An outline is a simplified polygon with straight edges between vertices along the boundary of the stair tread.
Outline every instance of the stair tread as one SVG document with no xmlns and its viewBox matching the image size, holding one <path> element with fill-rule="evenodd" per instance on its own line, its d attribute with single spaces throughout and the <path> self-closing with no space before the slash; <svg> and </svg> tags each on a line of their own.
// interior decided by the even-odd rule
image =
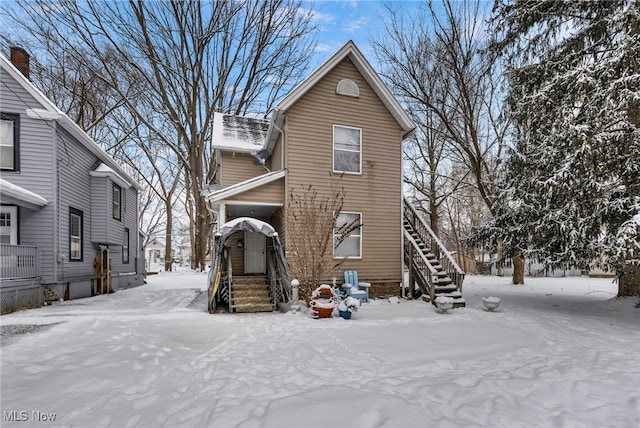
<svg viewBox="0 0 640 428">
<path fill-rule="evenodd" d="M 444 285 L 440 285 L 436 284 L 433 288 L 437 291 L 446 292 L 453 291 L 457 291 L 457 286 L 451 283 Z"/>
<path fill-rule="evenodd" d="M 458 291 L 451 291 L 453 292 L 438 293 L 437 296 L 450 297 L 455 299 L 459 299 L 462 298 L 462 294 Z"/>
<path fill-rule="evenodd" d="M 230 306 L 237 312 L 241 312 L 245 313 L 250 312 L 270 312 L 274 310 L 274 304 L 235 304 Z"/>
<path fill-rule="evenodd" d="M 233 304 L 272 304 L 271 299 L 267 298 L 245 298 L 235 299 L 235 297 L 232 301 Z"/>
</svg>

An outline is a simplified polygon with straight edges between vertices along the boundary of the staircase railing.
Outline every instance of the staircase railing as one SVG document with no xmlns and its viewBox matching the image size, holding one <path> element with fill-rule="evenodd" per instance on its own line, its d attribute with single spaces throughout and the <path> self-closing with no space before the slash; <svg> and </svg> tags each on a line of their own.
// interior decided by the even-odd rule
<svg viewBox="0 0 640 428">
<path fill-rule="evenodd" d="M 407 230 L 404 231 L 405 243 L 405 256 L 407 264 L 410 264 L 410 268 L 413 270 L 413 274 L 417 277 L 422 292 L 428 294 L 433 302 L 435 291 L 435 285 L 437 281 L 437 271 L 428 260 L 423 253 L 419 245 Z"/>
<path fill-rule="evenodd" d="M 404 206 L 404 215 L 405 219 L 412 227 L 425 244 L 430 244 L 430 249 L 440 263 L 444 270 L 461 293 L 465 273 L 458 265 L 449 252 L 425 221 L 422 216 L 406 198 L 403 198 Z"/>
</svg>

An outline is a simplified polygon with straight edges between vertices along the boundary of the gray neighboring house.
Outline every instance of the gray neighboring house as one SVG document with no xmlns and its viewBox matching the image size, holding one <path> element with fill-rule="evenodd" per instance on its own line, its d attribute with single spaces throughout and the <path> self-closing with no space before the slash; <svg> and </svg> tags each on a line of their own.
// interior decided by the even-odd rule
<svg viewBox="0 0 640 428">
<path fill-rule="evenodd" d="M 35 87 L 29 80 L 29 56 L 21 47 L 11 47 L 11 61 L 0 54 L 0 285 L 2 314 L 25 307 L 37 307 L 49 300 L 82 298 L 105 292 L 144 284 L 144 262 L 138 223 L 138 192 L 143 189 L 76 124 Z"/>
</svg>

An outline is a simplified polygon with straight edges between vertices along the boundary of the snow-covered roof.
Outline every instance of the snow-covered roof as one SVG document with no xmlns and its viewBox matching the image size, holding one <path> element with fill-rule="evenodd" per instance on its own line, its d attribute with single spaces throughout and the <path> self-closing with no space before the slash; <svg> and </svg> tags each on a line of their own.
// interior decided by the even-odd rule
<svg viewBox="0 0 640 428">
<path fill-rule="evenodd" d="M 277 237 L 277 233 L 271 225 L 260 220 L 248 217 L 239 217 L 228 222 L 221 226 L 219 230 L 216 232 L 216 236 L 226 237 L 236 232 L 245 230 L 263 234 L 269 237 L 276 235 Z"/>
<path fill-rule="evenodd" d="M 121 178 L 126 180 L 129 184 L 139 190 L 143 188 L 116 163 L 114 159 L 106 152 L 90 137 L 68 116 L 63 112 L 50 100 L 5 57 L 0 54 L 0 67 L 4 70 L 34 98 L 43 108 L 30 108 L 26 110 L 26 114 L 32 118 L 44 120 L 54 120 L 72 135 L 85 147 L 103 162 L 112 168 Z"/>
<path fill-rule="evenodd" d="M 100 163 L 97 168 L 90 172 L 89 174 L 94 177 L 107 177 L 120 186 L 124 188 L 128 188 L 131 187 L 127 180 L 123 178 L 110 167 L 103 163 Z"/>
<path fill-rule="evenodd" d="M 0 178 L 0 202 L 3 203 L 21 206 L 32 209 L 38 209 L 45 206 L 49 203 L 45 198 L 33 192 L 23 188 L 8 181 Z"/>
<path fill-rule="evenodd" d="M 239 152 L 253 153 L 262 149 L 264 145 L 269 125 L 269 121 L 255 118 L 229 115 L 215 112 L 214 115 L 214 121 L 212 139 L 212 145 L 214 148 Z"/>
</svg>

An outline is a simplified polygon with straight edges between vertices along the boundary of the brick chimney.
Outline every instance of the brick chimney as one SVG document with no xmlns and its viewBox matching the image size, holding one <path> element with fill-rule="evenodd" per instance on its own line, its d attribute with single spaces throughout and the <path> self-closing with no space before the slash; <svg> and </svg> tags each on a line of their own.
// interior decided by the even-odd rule
<svg viewBox="0 0 640 428">
<path fill-rule="evenodd" d="M 10 61 L 25 77 L 29 78 L 30 68 L 30 56 L 24 48 L 17 46 L 10 46 Z"/>
</svg>

